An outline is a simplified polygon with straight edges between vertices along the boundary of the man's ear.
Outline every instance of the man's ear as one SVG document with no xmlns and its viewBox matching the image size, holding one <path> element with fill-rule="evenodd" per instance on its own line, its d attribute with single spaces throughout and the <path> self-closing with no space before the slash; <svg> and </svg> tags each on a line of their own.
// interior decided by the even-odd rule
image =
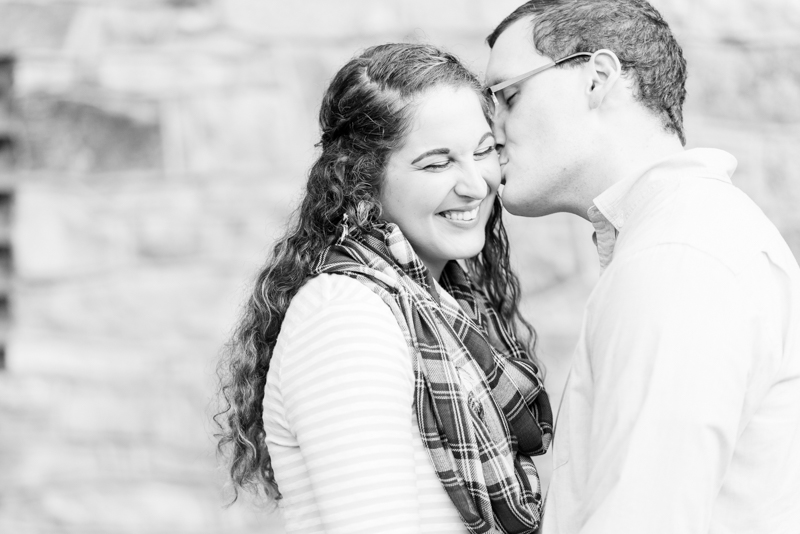
<svg viewBox="0 0 800 534">
<path fill-rule="evenodd" d="M 612 90 L 617 83 L 622 74 L 621 65 L 619 59 L 615 53 L 606 49 L 600 49 L 593 53 L 587 66 L 591 74 L 591 84 L 587 91 L 590 109 L 594 109 L 599 108 L 602 103 Z"/>
</svg>

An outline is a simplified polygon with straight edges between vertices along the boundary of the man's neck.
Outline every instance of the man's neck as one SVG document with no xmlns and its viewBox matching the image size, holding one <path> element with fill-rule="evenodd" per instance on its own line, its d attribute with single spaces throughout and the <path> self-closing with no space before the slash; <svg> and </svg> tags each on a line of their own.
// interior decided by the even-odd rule
<svg viewBox="0 0 800 534">
<path fill-rule="evenodd" d="M 614 138 L 612 142 L 604 144 L 601 152 L 602 156 L 596 160 L 597 164 L 587 169 L 581 205 L 577 207 L 577 215 L 587 218 L 586 212 L 592 205 L 594 199 L 606 190 L 618 182 L 634 176 L 641 176 L 647 170 L 666 158 L 682 152 L 684 148 L 677 136 L 659 130 L 648 135 L 644 132 L 636 132 L 643 135 L 635 135 L 630 133 Z"/>
</svg>

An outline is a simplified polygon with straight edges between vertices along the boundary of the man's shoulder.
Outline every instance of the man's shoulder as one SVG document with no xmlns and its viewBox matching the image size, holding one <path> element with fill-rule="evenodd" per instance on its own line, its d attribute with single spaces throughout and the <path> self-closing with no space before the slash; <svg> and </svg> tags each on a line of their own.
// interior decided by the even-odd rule
<svg viewBox="0 0 800 534">
<path fill-rule="evenodd" d="M 686 247 L 703 252 L 734 271 L 739 271 L 766 254 L 777 263 L 795 262 L 790 250 L 775 226 L 751 198 L 730 182 L 713 177 L 689 175 L 672 177 L 674 181 L 659 188 L 638 206 L 621 232 L 614 258 L 637 253 L 642 250 L 663 245 L 676 245 L 672 249 L 676 251 Z"/>
</svg>

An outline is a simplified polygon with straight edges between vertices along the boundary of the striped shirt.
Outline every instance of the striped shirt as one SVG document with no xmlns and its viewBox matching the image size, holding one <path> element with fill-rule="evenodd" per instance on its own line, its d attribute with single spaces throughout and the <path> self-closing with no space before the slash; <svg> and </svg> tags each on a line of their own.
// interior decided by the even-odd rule
<svg viewBox="0 0 800 534">
<path fill-rule="evenodd" d="M 360 282 L 341 275 L 319 275 L 305 284 L 290 304 L 279 335 L 267 378 L 264 406 L 266 439 L 278 485 L 284 497 L 280 502 L 287 533 L 462 533 L 467 532 L 456 510 L 437 477 L 420 437 L 413 407 L 414 381 L 411 356 L 400 328 L 387 305 Z"/>
</svg>

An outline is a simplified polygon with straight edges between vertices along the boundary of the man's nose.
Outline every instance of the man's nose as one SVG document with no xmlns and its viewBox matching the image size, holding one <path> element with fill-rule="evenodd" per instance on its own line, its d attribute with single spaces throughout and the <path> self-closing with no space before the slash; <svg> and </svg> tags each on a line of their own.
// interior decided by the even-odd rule
<svg viewBox="0 0 800 534">
<path fill-rule="evenodd" d="M 498 154 L 500 154 L 502 149 L 505 144 L 505 134 L 504 130 L 505 114 L 498 110 L 494 115 L 493 119 L 492 130 L 495 139 L 496 147 L 498 151 Z"/>
</svg>

